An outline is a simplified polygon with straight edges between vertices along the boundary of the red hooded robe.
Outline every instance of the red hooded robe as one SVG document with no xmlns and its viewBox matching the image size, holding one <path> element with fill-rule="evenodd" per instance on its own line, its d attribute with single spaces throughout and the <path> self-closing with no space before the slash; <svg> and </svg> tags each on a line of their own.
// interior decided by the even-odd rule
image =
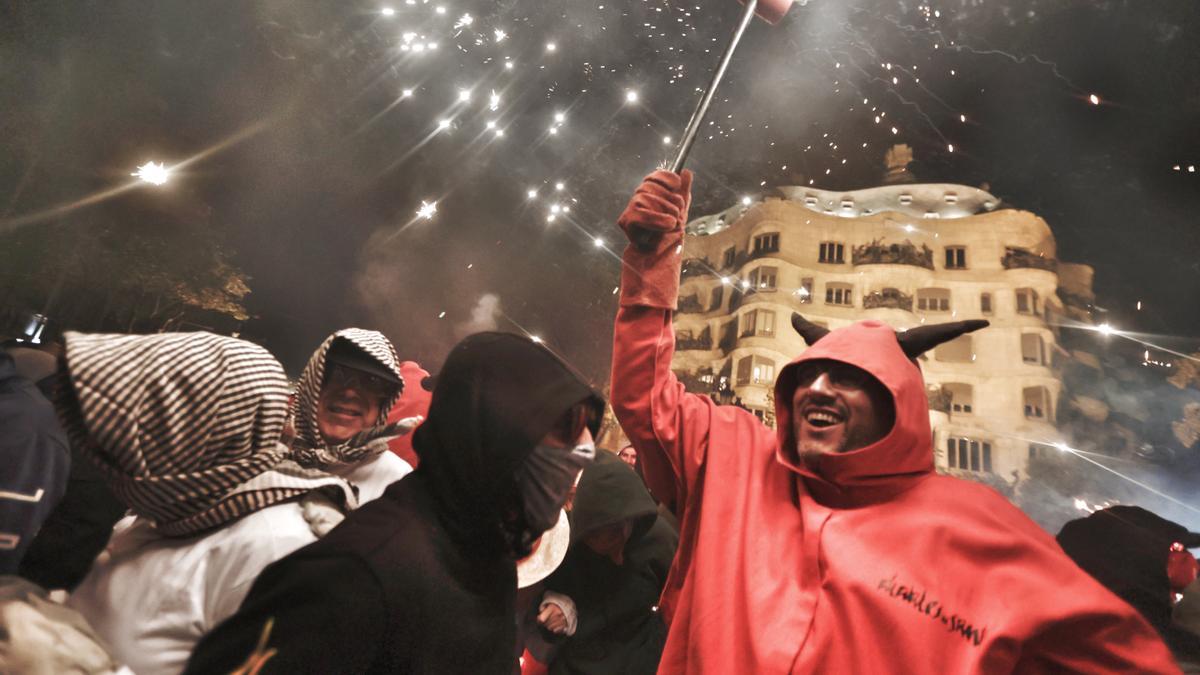
<svg viewBox="0 0 1200 675">
<path fill-rule="evenodd" d="M 781 371 L 775 390 L 777 433 L 765 427 L 750 412 L 687 393 L 670 370 L 674 348 L 672 314 L 678 289 L 680 246 L 660 246 L 658 252 L 627 251 L 613 355 L 612 406 L 637 450 L 652 492 L 673 506 L 681 521 L 680 545 L 660 605 L 671 628 L 659 671 L 663 673 L 900 673 L 1179 672 L 1164 644 L 1136 612 L 1078 568 L 1046 533 L 999 494 L 984 485 L 935 474 L 927 400 L 921 371 L 902 351 L 891 327 L 870 320 L 828 334 Z M 883 440 L 859 450 L 824 458 L 815 473 L 799 465 L 792 450 L 790 408 L 796 364 L 821 357 L 862 367 L 886 386 L 896 405 L 896 425 Z"/>
</svg>

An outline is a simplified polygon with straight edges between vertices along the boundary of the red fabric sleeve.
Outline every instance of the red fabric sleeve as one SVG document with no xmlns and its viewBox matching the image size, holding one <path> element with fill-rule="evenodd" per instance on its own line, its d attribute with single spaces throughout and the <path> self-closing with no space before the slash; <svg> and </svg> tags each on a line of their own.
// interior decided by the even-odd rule
<svg viewBox="0 0 1200 675">
<path fill-rule="evenodd" d="M 1029 673 L 1105 673 L 1176 674 L 1181 672 L 1170 652 L 1157 633 L 1137 612 L 1114 598 L 1112 602 L 1098 606 L 1094 611 L 1075 615 L 1055 622 L 1039 635 L 1025 644 L 1014 672 Z"/>
<path fill-rule="evenodd" d="M 687 393 L 670 369 L 674 348 L 674 336 L 671 311 L 643 306 L 621 307 L 618 311 L 615 328 L 611 396 L 611 403 L 618 420 L 636 449 L 649 490 L 681 517 L 707 454 L 713 402 L 706 397 Z"/>
</svg>

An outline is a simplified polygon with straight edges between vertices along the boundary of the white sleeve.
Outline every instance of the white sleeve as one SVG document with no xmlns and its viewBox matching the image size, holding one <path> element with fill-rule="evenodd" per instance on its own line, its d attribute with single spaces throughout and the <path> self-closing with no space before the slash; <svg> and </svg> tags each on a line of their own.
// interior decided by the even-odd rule
<svg viewBox="0 0 1200 675">
<path fill-rule="evenodd" d="M 551 591 L 546 591 L 543 596 L 542 602 L 539 606 L 539 611 L 545 608 L 547 604 L 553 604 L 559 607 L 564 614 L 567 622 L 567 629 L 564 635 L 571 636 L 577 631 L 578 615 L 577 608 L 573 600 L 568 596 Z"/>
</svg>

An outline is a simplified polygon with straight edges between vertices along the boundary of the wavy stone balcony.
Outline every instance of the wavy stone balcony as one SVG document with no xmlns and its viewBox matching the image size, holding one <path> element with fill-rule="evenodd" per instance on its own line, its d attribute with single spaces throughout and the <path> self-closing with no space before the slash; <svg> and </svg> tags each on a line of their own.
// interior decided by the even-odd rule
<svg viewBox="0 0 1200 675">
<path fill-rule="evenodd" d="M 1056 273 L 1058 261 L 1055 259 L 1021 249 L 1009 248 L 1001 259 L 1001 264 L 1006 270 L 1017 269 L 1037 269 Z"/>
<path fill-rule="evenodd" d="M 863 296 L 863 309 L 876 309 L 883 308 L 904 310 L 911 312 L 913 307 L 913 297 L 897 289 L 887 288 L 880 291 L 873 292 Z"/>
<path fill-rule="evenodd" d="M 852 265 L 879 264 L 894 264 L 915 266 L 933 270 L 933 251 L 928 246 L 923 244 L 919 247 L 907 240 L 903 243 L 884 244 L 881 240 L 875 240 L 870 243 L 854 247 L 852 251 Z"/>
</svg>

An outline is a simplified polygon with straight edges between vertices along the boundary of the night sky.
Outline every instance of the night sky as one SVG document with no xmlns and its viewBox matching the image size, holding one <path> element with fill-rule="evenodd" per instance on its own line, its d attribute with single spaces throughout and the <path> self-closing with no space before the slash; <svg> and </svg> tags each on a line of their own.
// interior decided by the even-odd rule
<svg viewBox="0 0 1200 675">
<path fill-rule="evenodd" d="M 384 330 L 402 355 L 435 367 L 459 336 L 491 326 L 537 334 L 599 382 L 606 382 L 621 240 L 613 222 L 638 180 L 671 153 L 663 137 L 677 139 L 740 8 L 734 1 L 387 0 L 383 2 L 143 2 L 13 2 L 0 11 L 0 66 L 6 147 L 0 170 L 4 228 L 93 228 L 100 219 L 135 218 L 149 210 L 178 225 L 216 228 L 252 279 L 247 336 L 270 347 L 294 374 L 327 333 L 350 324 Z M 1200 103 L 1200 4 L 1192 0 L 952 0 L 922 4 L 892 0 L 809 0 L 775 28 L 756 21 L 739 52 L 689 166 L 698 172 L 693 216 L 716 211 L 774 185 L 809 184 L 829 190 L 879 185 L 886 149 L 896 142 L 912 145 L 918 181 L 982 184 L 1006 203 L 1044 216 L 1057 235 L 1061 259 L 1095 266 L 1097 294 L 1115 326 L 1174 336 L 1200 336 Z M 174 165 L 191 160 L 163 188 L 144 186 L 51 219 L 10 222 L 120 185 L 144 161 Z M 437 204 L 431 219 L 416 217 L 423 204 Z M 1195 339 L 1170 344 L 1194 349 Z"/>
</svg>

